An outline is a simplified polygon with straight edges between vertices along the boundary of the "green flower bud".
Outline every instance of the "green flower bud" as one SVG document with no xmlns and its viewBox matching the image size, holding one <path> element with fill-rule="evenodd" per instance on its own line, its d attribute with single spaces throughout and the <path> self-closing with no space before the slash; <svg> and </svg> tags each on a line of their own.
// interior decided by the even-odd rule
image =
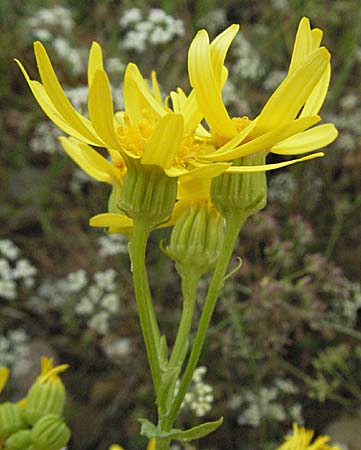
<svg viewBox="0 0 361 450">
<path fill-rule="evenodd" d="M 31 431 L 31 438 L 32 450 L 59 450 L 66 446 L 70 438 L 71 434 L 69 429 L 61 417 L 53 414 L 49 414 L 44 416 L 36 423 Z"/>
<path fill-rule="evenodd" d="M 121 199 L 119 206 L 125 214 L 134 219 L 141 219 L 147 222 L 150 227 L 155 227 L 168 219 L 172 211 L 176 199 L 177 189 L 177 178 L 167 176 L 160 167 L 153 165 L 145 165 L 134 159 L 128 158 L 126 162 L 128 170 L 124 182 Z"/>
<path fill-rule="evenodd" d="M 229 174 L 225 173 L 213 179 L 211 185 L 211 197 L 212 201 L 216 207 L 224 217 L 228 214 L 236 211 L 243 212 L 245 218 L 251 216 L 265 207 L 267 200 L 267 181 L 265 171 L 261 172 L 240 174 Z M 247 166 L 260 165 L 265 164 L 265 154 L 261 152 L 242 157 L 238 162 L 237 160 L 237 165 Z"/>
<path fill-rule="evenodd" d="M 29 430 L 21 430 L 11 435 L 5 442 L 4 449 L 7 450 L 28 450 L 30 447 L 30 441 L 31 431 Z"/>
<path fill-rule="evenodd" d="M 10 402 L 6 402 L 0 405 L 0 439 L 7 439 L 11 435 L 22 429 L 27 427 L 27 423 L 22 409 L 16 404 Z"/>
<path fill-rule="evenodd" d="M 66 394 L 65 388 L 58 374 L 68 367 L 66 364 L 52 367 L 52 359 L 48 358 L 42 358 L 42 366 L 41 373 L 31 387 L 26 398 L 25 405 L 25 414 L 29 423 L 33 425 L 42 417 L 48 414 L 62 415 L 64 407 Z"/>
<path fill-rule="evenodd" d="M 214 207 L 210 203 L 190 205 L 176 221 L 171 234 L 170 242 L 165 251 L 170 257 L 176 261 L 177 270 L 182 273 L 191 267 L 193 271 L 198 271 L 200 275 L 205 273 L 214 269 L 223 244 L 224 226 L 223 219 Z"/>
</svg>

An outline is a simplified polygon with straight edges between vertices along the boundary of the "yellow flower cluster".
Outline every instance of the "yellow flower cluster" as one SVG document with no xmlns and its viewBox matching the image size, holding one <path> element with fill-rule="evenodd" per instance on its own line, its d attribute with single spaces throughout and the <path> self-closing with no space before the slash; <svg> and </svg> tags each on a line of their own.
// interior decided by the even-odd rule
<svg viewBox="0 0 361 450">
<path fill-rule="evenodd" d="M 337 131 L 332 124 L 315 125 L 321 119 L 318 114 L 327 93 L 330 77 L 330 55 L 326 47 L 320 47 L 323 31 L 311 28 L 308 18 L 303 18 L 300 22 L 287 75 L 255 118 L 237 117 L 231 118 L 222 100 L 222 90 L 227 80 L 228 72 L 224 64 L 227 52 L 238 31 L 238 25 L 231 25 L 210 42 L 206 30 L 199 31 L 190 46 L 188 57 L 189 79 L 192 88 L 188 95 L 178 87 L 163 102 L 155 73 L 151 77 L 150 87 L 135 64 L 130 63 L 126 69 L 124 79 L 124 111 L 114 113 L 110 82 L 104 69 L 101 46 L 94 42 L 91 48 L 88 65 L 88 118 L 75 110 L 64 94 L 45 49 L 40 42 L 35 42 L 34 49 L 41 82 L 31 80 L 23 65 L 17 61 L 34 96 L 47 116 L 70 137 L 60 139 L 65 151 L 85 172 L 95 179 L 112 185 L 118 199 L 130 161 L 136 161 L 143 165 L 159 166 L 168 177 L 178 178 L 178 193 L 173 215 L 163 225 L 172 224 L 190 202 L 209 202 L 210 180 L 223 173 L 240 174 L 272 170 L 298 162 L 322 156 L 321 152 L 274 164 L 243 165 L 240 158 L 255 154 L 266 155 L 270 152 L 282 155 L 301 155 L 329 145 L 337 136 Z M 110 228 L 109 232 L 129 232 L 132 228 L 132 219 L 117 209 L 111 208 L 110 212 L 92 217 L 90 225 Z M 107 148 L 108 159 L 95 150 L 93 146 Z M 208 127 L 201 125 L 204 118 Z"/>
</svg>

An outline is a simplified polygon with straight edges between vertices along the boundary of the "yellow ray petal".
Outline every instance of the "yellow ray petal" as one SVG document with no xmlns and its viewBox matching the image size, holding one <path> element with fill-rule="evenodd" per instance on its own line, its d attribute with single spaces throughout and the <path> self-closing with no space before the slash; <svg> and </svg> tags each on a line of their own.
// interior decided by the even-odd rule
<svg viewBox="0 0 361 450">
<path fill-rule="evenodd" d="M 249 135 L 253 130 L 255 128 L 256 122 L 257 121 L 255 121 L 248 123 L 250 124 L 230 140 L 224 145 L 222 147 L 218 148 L 216 152 L 210 155 L 222 155 L 226 154 L 233 149 L 241 144 Z"/>
<path fill-rule="evenodd" d="M 157 103 L 162 103 L 162 99 L 158 81 L 157 79 L 156 72 L 153 70 L 151 73 L 151 77 L 153 92 L 155 99 L 159 102 Z"/>
<path fill-rule="evenodd" d="M 195 89 L 199 106 L 211 129 L 215 130 L 219 135 L 228 138 L 232 138 L 237 132 L 223 103 L 221 92 L 221 88 L 217 82 L 214 72 L 211 58 L 209 40 L 208 35 L 205 30 L 201 30 L 197 34 L 190 46 L 188 57 L 188 69 L 191 86 Z"/>
<path fill-rule="evenodd" d="M 210 44 L 210 54 L 213 67 L 214 74 L 218 87 L 221 89 L 224 83 L 227 78 L 227 71 L 225 72 L 223 71 L 225 58 L 229 48 L 239 29 L 239 24 L 233 24 L 230 26 L 216 37 Z"/>
<path fill-rule="evenodd" d="M 95 180 L 112 184 L 112 180 L 116 175 L 116 168 L 107 160 L 91 147 L 84 143 L 71 138 L 60 137 L 59 139 L 65 151 L 83 171 Z"/>
<path fill-rule="evenodd" d="M 100 46 L 97 42 L 93 42 L 89 53 L 88 66 L 88 85 L 90 86 L 93 80 L 94 73 L 98 70 L 104 70 L 103 65 L 102 50 Z"/>
<path fill-rule="evenodd" d="M 150 139 L 146 144 L 143 155 L 141 159 L 142 164 L 156 165 L 161 167 L 164 169 L 169 169 L 172 165 L 182 140 L 184 131 L 184 122 L 182 114 L 170 113 L 160 119 Z"/>
<path fill-rule="evenodd" d="M 305 153 L 327 146 L 336 139 L 338 132 L 333 124 L 324 124 L 300 133 L 277 144 L 270 149 L 272 153 L 288 155 L 295 155 Z"/>
<path fill-rule="evenodd" d="M 329 52 L 324 48 L 320 48 L 305 58 L 300 66 L 290 73 L 284 80 L 272 95 L 266 104 L 257 120 L 257 124 L 253 134 L 257 136 L 266 132 L 294 119 L 312 92 L 327 68 L 330 58 Z"/>
<path fill-rule="evenodd" d="M 293 72 L 297 68 L 298 68 L 306 56 L 310 53 L 312 46 L 312 37 L 309 18 L 303 17 L 300 21 L 296 35 L 290 64 L 289 69 L 289 73 Z"/>
<path fill-rule="evenodd" d="M 320 116 L 312 116 L 308 117 L 300 118 L 276 128 L 227 152 L 223 153 L 215 153 L 198 158 L 204 160 L 223 161 L 227 161 L 239 158 L 254 153 L 261 151 L 268 151 L 279 142 L 284 140 L 312 126 L 320 120 Z"/>
<path fill-rule="evenodd" d="M 0 394 L 4 388 L 6 384 L 10 374 L 10 370 L 6 367 L 1 367 L 0 370 Z"/>
<path fill-rule="evenodd" d="M 316 28 L 311 30 L 311 52 L 319 48 L 322 40 L 323 35 L 323 31 L 320 29 Z"/>
<path fill-rule="evenodd" d="M 90 226 L 97 227 L 101 227 L 108 228 L 108 227 L 119 230 L 118 232 L 124 233 L 128 233 L 132 231 L 133 225 L 133 220 L 125 215 L 109 213 L 103 213 L 92 217 L 89 222 Z"/>
<path fill-rule="evenodd" d="M 323 75 L 308 98 L 303 109 L 302 110 L 300 116 L 304 116 L 318 114 L 321 108 L 326 97 L 330 81 L 331 71 L 330 65 L 329 63 Z"/>
<path fill-rule="evenodd" d="M 227 168 L 231 166 L 231 163 L 213 163 L 211 164 L 201 164 L 193 169 L 188 168 L 187 177 L 195 178 L 201 178 L 205 179 L 209 178 L 209 179 L 217 176 L 224 172 Z"/>
<path fill-rule="evenodd" d="M 181 106 L 181 112 L 184 117 L 184 126 L 186 132 L 192 130 L 196 129 L 200 123 L 203 117 L 203 115 L 200 109 L 198 104 L 195 90 L 193 89 L 185 101 Z"/>
<path fill-rule="evenodd" d="M 226 173 L 252 173 L 273 170 L 291 165 L 300 162 L 316 158 L 323 157 L 325 153 L 319 152 L 301 158 L 295 159 L 289 161 L 278 163 L 261 165 L 257 166 L 235 166 L 229 167 L 226 171 Z"/>
<path fill-rule="evenodd" d="M 39 41 L 34 43 L 34 50 L 40 76 L 44 88 L 55 108 L 67 123 L 75 129 L 88 140 L 97 140 L 97 137 L 89 121 L 78 113 L 73 107 L 65 95 L 56 76 L 48 56 L 45 49 Z"/>
<path fill-rule="evenodd" d="M 129 63 L 126 69 L 124 80 L 124 100 L 125 108 L 129 116 L 131 123 L 134 124 L 143 119 L 143 110 L 153 111 L 157 116 L 162 117 L 166 112 L 165 107 L 160 103 L 156 99 L 151 92 L 146 82 L 142 76 L 138 68 L 135 64 Z"/>
<path fill-rule="evenodd" d="M 67 122 L 64 119 L 56 109 L 51 101 L 42 84 L 37 81 L 31 80 L 30 79 L 26 71 L 21 62 L 15 59 L 15 61 L 18 65 L 22 72 L 33 94 L 39 105 L 51 121 L 56 125 L 63 131 L 68 134 L 91 145 L 101 146 L 105 145 L 98 139 L 87 139 L 75 129 Z"/>
<path fill-rule="evenodd" d="M 105 72 L 97 69 L 93 75 L 93 80 L 89 88 L 88 107 L 89 115 L 92 123 L 96 131 L 108 148 L 119 149 L 119 144 L 115 133 L 114 124 L 114 115 L 111 90 L 110 84 L 107 76 Z"/>
</svg>

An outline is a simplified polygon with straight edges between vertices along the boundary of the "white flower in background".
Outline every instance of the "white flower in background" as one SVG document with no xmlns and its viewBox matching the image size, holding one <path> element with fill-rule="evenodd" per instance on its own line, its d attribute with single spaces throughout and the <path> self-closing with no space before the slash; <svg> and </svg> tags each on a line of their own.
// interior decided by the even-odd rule
<svg viewBox="0 0 361 450">
<path fill-rule="evenodd" d="M 276 10 L 282 12 L 287 12 L 290 10 L 290 6 L 288 0 L 271 0 L 271 7 Z"/>
<path fill-rule="evenodd" d="M 30 279 L 36 275 L 37 271 L 37 269 L 27 260 L 23 258 L 19 260 L 18 260 L 14 269 L 13 270 L 13 278 L 16 279 L 22 278 L 27 279 L 31 278 Z"/>
<path fill-rule="evenodd" d="M 119 310 L 119 300 L 118 296 L 114 293 L 109 293 L 102 297 L 100 304 L 105 310 L 112 314 L 113 313 L 114 314 L 118 312 Z"/>
<path fill-rule="evenodd" d="M 0 297 L 10 300 L 14 300 L 17 296 L 18 288 L 21 284 L 28 288 L 33 286 L 35 282 L 35 277 L 37 273 L 36 267 L 28 260 L 24 258 L 17 259 L 20 255 L 20 250 L 9 240 L 5 239 L 0 241 L 0 253 L 5 257 L 0 257 Z"/>
<path fill-rule="evenodd" d="M 142 30 L 142 31 L 137 30 L 139 31 L 130 30 L 126 35 L 123 40 L 122 45 L 125 50 L 134 50 L 141 53 L 145 51 L 146 47 L 146 42 L 148 38 L 148 35 L 146 31 Z"/>
<path fill-rule="evenodd" d="M 109 315 L 104 311 L 100 311 L 92 316 L 88 322 L 88 326 L 92 329 L 100 334 L 106 334 L 109 330 Z"/>
<path fill-rule="evenodd" d="M 65 278 L 64 282 L 66 286 L 69 293 L 74 293 L 78 292 L 84 288 L 87 284 L 88 283 L 86 271 L 82 269 L 80 269 L 76 271 L 68 274 Z"/>
<path fill-rule="evenodd" d="M 115 289 L 115 285 L 116 271 L 112 269 L 109 269 L 102 272 L 96 272 L 94 275 L 94 279 L 96 283 L 97 287 L 98 287 L 105 290 L 105 291 L 109 292 Z"/>
<path fill-rule="evenodd" d="M 19 256 L 20 252 L 19 248 L 10 240 L 8 239 L 2 239 L 4 240 L 0 240 L 0 253 L 8 259 L 12 261 L 16 259 Z"/>
<path fill-rule="evenodd" d="M 203 378 L 206 373 L 207 368 L 203 366 L 199 366 L 194 372 L 191 385 L 183 400 L 181 408 L 184 410 L 190 410 L 198 417 L 202 417 L 206 415 L 211 409 L 214 399 L 213 391 L 213 387 L 203 381 Z M 176 391 L 179 387 L 179 381 L 177 384 Z"/>
<path fill-rule="evenodd" d="M 165 44 L 171 42 L 174 38 L 185 34 L 185 28 L 182 20 L 176 19 L 169 15 L 163 10 L 158 8 L 150 9 L 148 16 L 145 19 L 139 9 L 129 10 L 125 12 L 120 21 L 121 27 L 127 30 L 122 43 L 123 48 L 141 53 L 144 52 L 149 44 L 156 46 Z"/>
<path fill-rule="evenodd" d="M 233 73 L 242 79 L 254 80 L 258 79 L 262 76 L 264 72 L 264 68 L 262 65 L 261 59 L 258 53 L 246 38 L 243 33 L 239 32 L 234 40 L 233 51 L 236 58 L 236 61 L 232 68 Z"/>
<path fill-rule="evenodd" d="M 81 74 L 84 68 L 83 53 L 82 49 L 77 49 L 72 47 L 66 38 L 61 37 L 57 37 L 52 41 L 52 45 L 54 49 L 60 58 L 65 61 L 68 62 L 71 70 L 75 74 Z"/>
<path fill-rule="evenodd" d="M 37 28 L 55 28 L 65 33 L 69 33 L 73 29 L 74 25 L 72 14 L 71 10 L 59 5 L 57 5 L 52 8 L 42 8 L 37 11 L 32 17 L 28 19 L 28 25 L 36 31 Z"/>
<path fill-rule="evenodd" d="M 42 122 L 38 125 L 37 125 L 31 138 L 29 142 L 29 146 L 31 150 L 35 153 L 58 154 L 63 154 L 63 150 L 58 140 L 58 138 L 61 134 L 58 129 L 52 122 L 48 121 L 49 122 Z"/>
<path fill-rule="evenodd" d="M 88 91 L 88 87 L 86 86 L 79 86 L 71 88 L 65 89 L 65 93 L 66 95 L 69 99 L 76 110 L 81 111 L 86 111 L 87 109 Z"/>
<path fill-rule="evenodd" d="M 5 334 L 0 333 L 0 367 L 3 366 L 10 368 L 12 372 L 15 376 L 20 376 L 27 372 L 29 365 L 30 343 L 30 339 L 25 330 L 21 329 L 14 329 Z"/>
<path fill-rule="evenodd" d="M 243 411 L 238 417 L 237 421 L 239 425 L 245 425 L 254 427 L 258 427 L 265 421 L 285 422 L 291 419 L 298 420 L 302 423 L 302 406 L 298 403 L 293 403 L 285 407 L 285 396 L 295 395 L 299 392 L 297 386 L 289 379 L 275 379 L 274 385 L 260 388 L 255 391 L 247 390 L 243 392 L 230 403 L 230 407 L 237 409 L 242 407 Z"/>
<path fill-rule="evenodd" d="M 114 338 L 108 338 L 103 340 L 102 345 L 103 350 L 107 356 L 111 359 L 115 361 L 119 360 L 120 361 L 129 355 L 131 351 L 131 340 L 126 337 L 118 337 Z"/>
<path fill-rule="evenodd" d="M 86 297 L 82 297 L 75 307 L 75 310 L 77 314 L 82 315 L 90 315 L 94 312 L 95 308 L 95 304 L 94 304 L 93 300 L 88 297 L 84 296 Z"/>
<path fill-rule="evenodd" d="M 0 296 L 9 300 L 13 300 L 16 298 L 17 294 L 17 287 L 16 283 L 12 280 L 0 279 Z"/>
<path fill-rule="evenodd" d="M 169 16 L 167 15 L 165 11 L 159 8 L 154 8 L 152 9 L 151 9 L 148 16 L 148 20 L 156 24 L 164 22 L 168 19 Z"/>
<path fill-rule="evenodd" d="M 53 39 L 53 35 L 49 30 L 40 28 L 38 29 L 33 30 L 33 34 L 34 38 L 43 42 L 51 41 Z"/>
<path fill-rule="evenodd" d="M 134 24 L 142 20 L 142 11 L 138 8 L 130 8 L 125 11 L 122 16 L 119 22 L 120 26 L 124 28 L 126 28 L 130 25 Z"/>
<path fill-rule="evenodd" d="M 99 247 L 99 255 L 104 258 L 108 256 L 113 256 L 119 254 L 128 254 L 128 243 L 127 239 L 124 235 L 116 234 L 107 234 L 109 235 L 102 236 L 97 240 Z"/>
<path fill-rule="evenodd" d="M 12 275 L 12 270 L 11 266 L 8 261 L 4 258 L 0 258 L 0 275 L 1 279 L 6 280 L 10 280 L 13 278 Z"/>
<path fill-rule="evenodd" d="M 119 58 L 115 57 L 111 58 L 108 58 L 105 63 L 107 72 L 112 73 L 123 73 L 125 69 L 125 65 Z"/>
</svg>

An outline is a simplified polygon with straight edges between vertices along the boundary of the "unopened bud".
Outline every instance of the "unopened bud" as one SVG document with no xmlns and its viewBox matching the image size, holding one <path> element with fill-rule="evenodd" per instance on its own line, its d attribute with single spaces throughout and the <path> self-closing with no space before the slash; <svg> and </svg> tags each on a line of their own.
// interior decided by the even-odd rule
<svg viewBox="0 0 361 450">
<path fill-rule="evenodd" d="M 36 423 L 31 431 L 31 440 L 32 450 L 59 450 L 66 446 L 70 438 L 71 434 L 69 429 L 63 420 L 59 416 L 52 414 L 44 416 Z"/>
<path fill-rule="evenodd" d="M 46 358 L 42 358 L 42 368 L 41 373 L 31 387 L 26 398 L 25 407 L 25 414 L 29 423 L 33 425 L 42 417 L 48 414 L 62 415 L 64 407 L 66 394 L 65 388 L 59 376 L 59 373 L 65 370 L 68 366 L 64 364 L 56 367 L 52 367 L 52 359 Z"/>
<path fill-rule="evenodd" d="M 30 450 L 31 439 L 30 441 L 31 431 L 29 430 L 21 430 L 11 435 L 5 442 L 4 449 L 7 450 Z"/>
<path fill-rule="evenodd" d="M 123 185 L 121 200 L 119 206 L 122 211 L 128 216 L 134 219 L 141 219 L 146 221 L 151 227 L 155 227 L 168 219 L 172 211 L 176 199 L 177 187 L 177 178 L 167 176 L 161 167 L 153 165 L 143 165 L 139 161 L 128 158 L 127 165 L 128 170 Z"/>
<path fill-rule="evenodd" d="M 211 197 L 212 201 L 216 207 L 224 217 L 229 213 L 236 211 L 243 212 L 245 217 L 251 216 L 265 207 L 267 199 L 267 181 L 265 171 L 261 172 L 238 174 L 230 174 L 224 173 L 213 179 L 211 185 Z M 237 165 L 247 166 L 262 165 L 265 163 L 265 154 L 260 152 L 246 156 L 237 161 Z"/>
<path fill-rule="evenodd" d="M 27 423 L 24 416 L 23 412 L 18 405 L 10 402 L 6 402 L 0 405 L 0 441 L 1 439 L 5 440 L 11 435 L 22 429 L 27 427 Z"/>
<path fill-rule="evenodd" d="M 170 242 L 165 251 L 170 257 L 176 261 L 177 270 L 181 273 L 190 268 L 198 271 L 201 275 L 214 269 L 216 263 L 222 247 L 224 230 L 223 219 L 214 207 L 208 203 L 200 204 L 190 205 L 176 221 L 171 234 Z"/>
</svg>

